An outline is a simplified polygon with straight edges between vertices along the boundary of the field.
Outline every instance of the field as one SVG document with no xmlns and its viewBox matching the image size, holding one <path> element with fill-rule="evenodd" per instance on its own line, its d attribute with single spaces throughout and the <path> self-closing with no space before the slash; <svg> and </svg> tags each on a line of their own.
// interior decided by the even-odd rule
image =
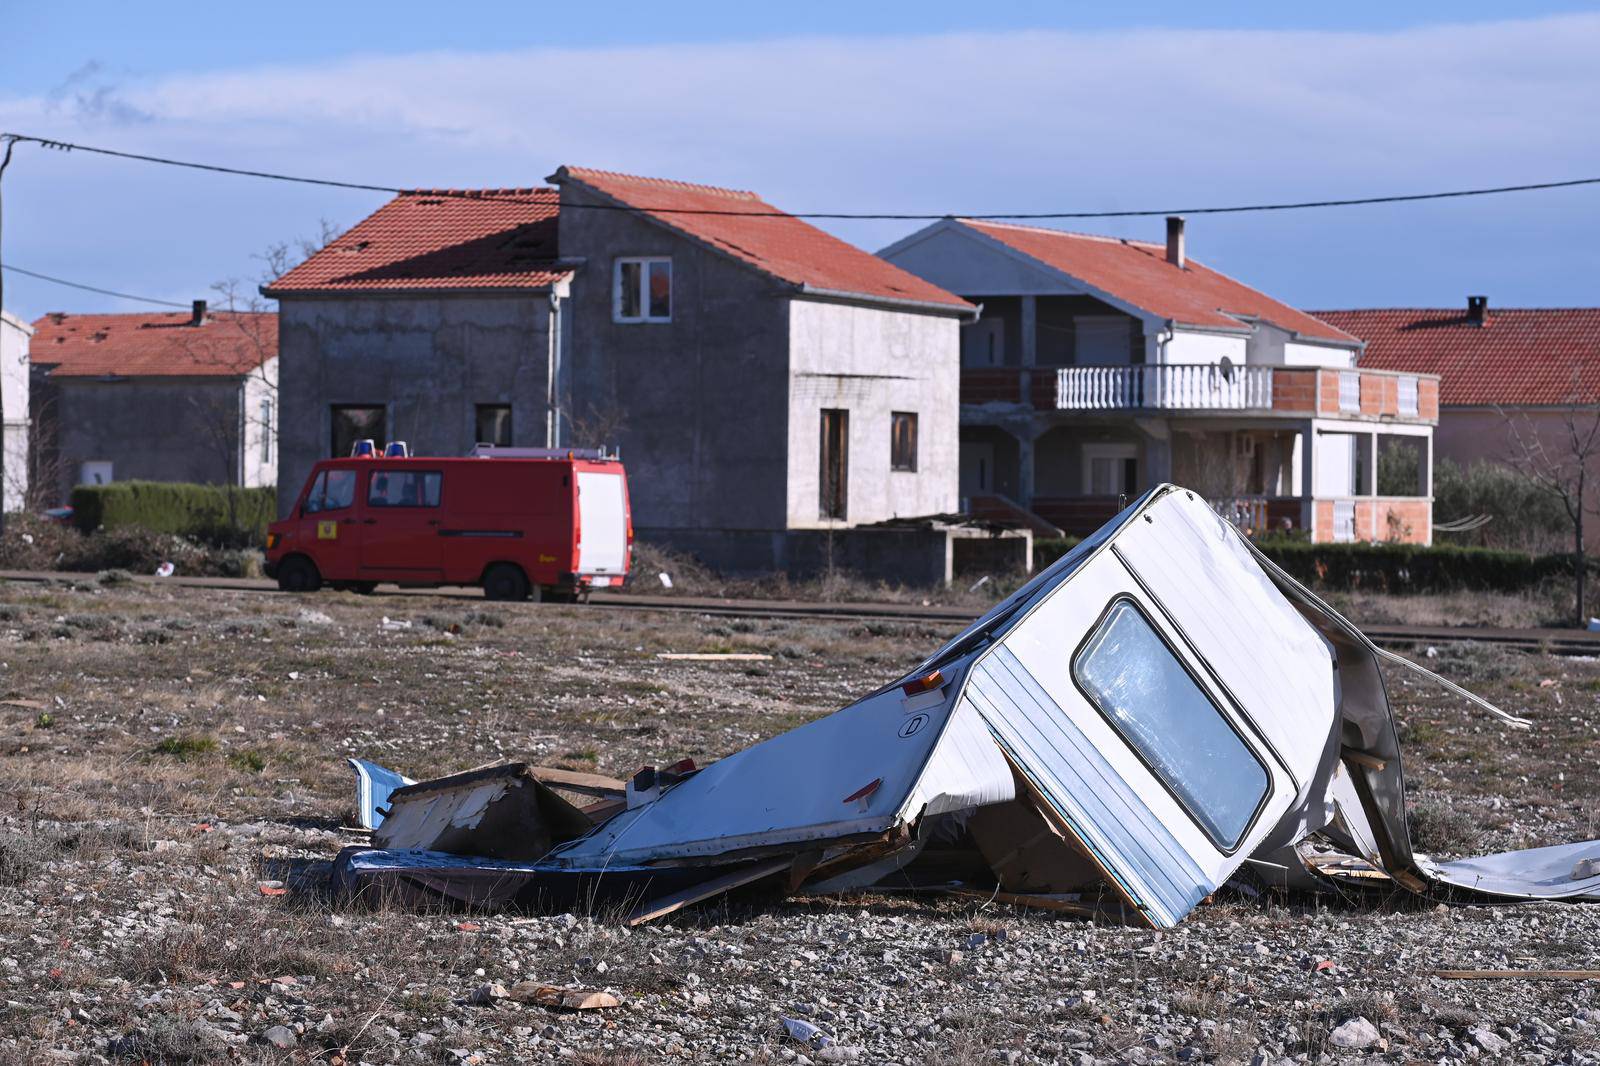
<svg viewBox="0 0 1600 1066">
<path fill-rule="evenodd" d="M 899 896 L 725 902 L 632 932 L 607 915 L 488 915 L 357 909 L 330 900 L 321 886 L 329 859 L 347 842 L 354 792 L 344 756 L 359 755 L 421 777 L 509 757 L 625 776 L 641 764 L 714 759 L 843 705 L 910 667 L 950 633 L 944 627 L 891 622 L 749 621 L 425 596 L 282 596 L 83 581 L 0 587 L 0 1062 L 467 1062 L 844 1061 L 921 1063 L 1234 1061 L 1343 1055 L 1330 1034 L 1355 1016 L 1376 1024 L 1381 1041 L 1366 1050 L 1396 1061 L 1468 1058 L 1600 1063 L 1600 981 L 1447 981 L 1429 971 L 1450 968 L 1574 969 L 1596 966 L 1600 905 L 1440 908 L 1398 894 L 1358 898 L 1219 895 L 1174 931 L 1159 934 L 968 901 Z M 1522 735 L 1401 678 L 1393 679 L 1420 846 L 1445 855 L 1600 837 L 1600 663 L 1447 645 L 1428 664 L 1536 724 Z M 559 1013 L 529 1004 L 473 1001 L 481 986 L 527 979 L 613 989 L 624 1004 L 607 1012 Z M 761 651 L 771 662 L 664 662 L 657 652 Z M 780 1017 L 810 1020 L 837 1040 L 821 1052 L 785 1037 Z"/>
</svg>

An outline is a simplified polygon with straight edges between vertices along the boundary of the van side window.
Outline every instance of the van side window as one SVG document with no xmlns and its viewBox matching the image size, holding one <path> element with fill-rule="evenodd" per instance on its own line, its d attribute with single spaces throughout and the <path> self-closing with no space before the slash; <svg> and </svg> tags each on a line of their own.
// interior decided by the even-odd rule
<svg viewBox="0 0 1600 1066">
<path fill-rule="evenodd" d="M 439 507 L 443 474 L 436 471 L 377 471 L 372 474 L 367 501 L 370 507 Z"/>
<path fill-rule="evenodd" d="M 320 473 L 308 494 L 304 509 L 307 514 L 347 508 L 353 504 L 355 494 L 356 472 L 348 470 L 333 470 Z"/>
</svg>

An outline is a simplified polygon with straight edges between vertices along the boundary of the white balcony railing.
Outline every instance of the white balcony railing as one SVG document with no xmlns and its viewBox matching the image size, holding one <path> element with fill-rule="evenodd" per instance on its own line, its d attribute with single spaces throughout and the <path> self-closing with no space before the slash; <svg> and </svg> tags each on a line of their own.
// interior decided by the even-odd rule
<svg viewBox="0 0 1600 1066">
<path fill-rule="evenodd" d="M 1264 409 L 1272 407 L 1272 367 L 1204 364 L 1158 364 L 1150 365 L 1095 367 L 1066 367 L 1058 370 L 1057 409 L 1216 409 L 1229 410 Z"/>
</svg>

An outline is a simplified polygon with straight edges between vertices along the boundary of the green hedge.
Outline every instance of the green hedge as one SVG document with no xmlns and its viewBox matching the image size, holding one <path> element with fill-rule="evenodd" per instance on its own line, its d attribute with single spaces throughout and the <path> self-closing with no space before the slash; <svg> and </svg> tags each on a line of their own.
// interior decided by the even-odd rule
<svg viewBox="0 0 1600 1066">
<path fill-rule="evenodd" d="M 276 518 L 276 493 L 274 488 L 231 488 L 227 486 L 138 481 L 126 481 L 103 485 L 75 487 L 70 497 L 75 525 L 84 533 L 133 527 L 185 536 L 216 543 L 263 542 L 267 525 Z"/>
<path fill-rule="evenodd" d="M 1314 544 L 1301 540 L 1274 538 L 1257 542 L 1263 553 L 1307 587 L 1338 591 L 1362 590 L 1398 593 L 1423 593 L 1457 591 L 1522 591 L 1555 580 L 1572 580 L 1573 556 L 1565 553 L 1536 555 L 1515 551 L 1448 545 L 1425 547 L 1415 545 L 1350 543 Z M 1035 544 L 1035 569 L 1043 569 L 1079 542 L 1078 538 L 1038 540 Z M 1591 573 L 1600 569 L 1595 558 L 1588 561 Z"/>
</svg>

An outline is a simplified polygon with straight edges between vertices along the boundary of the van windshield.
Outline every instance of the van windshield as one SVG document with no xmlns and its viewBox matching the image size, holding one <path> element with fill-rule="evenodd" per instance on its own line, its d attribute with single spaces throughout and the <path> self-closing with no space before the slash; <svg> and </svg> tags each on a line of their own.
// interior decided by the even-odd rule
<svg viewBox="0 0 1600 1066">
<path fill-rule="evenodd" d="M 307 497 L 304 509 L 306 513 L 316 513 L 347 508 L 353 504 L 355 494 L 356 472 L 349 470 L 323 471 L 318 475 Z"/>
</svg>

